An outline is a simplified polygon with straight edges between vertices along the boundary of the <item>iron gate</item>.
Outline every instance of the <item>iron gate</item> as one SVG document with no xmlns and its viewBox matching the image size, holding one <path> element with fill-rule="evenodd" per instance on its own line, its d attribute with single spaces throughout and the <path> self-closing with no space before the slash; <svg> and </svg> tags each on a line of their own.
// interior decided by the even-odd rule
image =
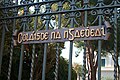
<svg viewBox="0 0 120 80">
<path fill-rule="evenodd" d="M 109 20 L 113 23 L 114 27 L 114 71 L 114 80 L 117 80 L 117 63 L 116 65 L 117 59 L 117 19 L 119 16 L 120 1 L 116 0 L 112 0 L 111 3 L 106 5 L 103 0 L 99 0 L 95 2 L 97 3 L 93 5 L 91 5 L 89 0 L 81 0 L 82 5 L 76 3 L 80 0 L 47 0 L 43 1 L 35 0 L 4 0 L 3 3 L 3 7 L 0 7 L 0 11 L 3 12 L 3 16 L 0 17 L 0 22 L 2 23 L 0 27 L 1 30 L 2 28 L 2 35 L 0 51 L 0 72 L 1 74 L 2 58 L 4 47 L 5 40 L 4 40 L 6 35 L 5 34 L 7 30 L 8 32 L 8 22 L 13 21 L 13 30 L 12 34 L 15 33 L 17 27 L 16 26 L 16 22 L 17 20 L 21 20 L 21 25 L 19 29 L 19 32 L 23 31 L 24 32 L 30 30 L 34 31 L 39 30 L 40 30 L 59 29 L 66 27 L 74 28 L 75 27 L 79 27 L 80 25 L 84 25 L 84 27 L 87 27 L 88 25 L 92 25 L 96 24 L 100 26 L 101 27 L 102 26 L 102 22 L 104 21 L 106 17 L 109 17 Z M 73 45 L 73 41 L 70 41 L 70 50 L 69 57 L 68 76 L 68 80 L 71 80 L 72 59 Z M 12 63 L 12 59 L 14 50 L 14 46 L 13 41 L 14 43 L 14 38 L 13 36 L 11 41 L 10 56 L 8 73 L 8 80 L 10 80 L 11 69 Z M 49 43 L 44 43 L 44 52 L 43 65 L 42 76 L 42 80 L 45 80 L 46 60 L 47 52 L 47 48 Z M 22 74 L 23 54 L 25 45 L 21 45 L 21 53 L 19 67 L 19 71 L 18 80 L 21 80 Z M 34 44 L 30 44 L 33 46 L 32 51 L 32 58 L 31 67 L 30 80 L 33 80 L 33 71 L 35 55 L 35 49 L 36 45 Z M 86 50 L 85 46 L 86 46 L 86 41 L 84 41 L 85 44 L 84 43 L 83 69 L 84 72 L 83 73 L 82 79 L 85 80 L 86 76 Z M 55 76 L 55 80 L 57 80 L 58 76 L 58 64 L 59 52 L 58 54 L 59 47 L 59 43 L 57 43 L 56 54 L 56 63 Z M 98 63 L 101 63 L 101 40 L 98 40 Z M 101 80 L 101 64 L 98 64 L 98 80 Z M 30 27 L 28 25 L 32 17 L 33 18 L 34 18 L 34 26 L 31 30 Z M 88 19 L 90 15 L 95 17 L 93 22 L 88 22 Z M 42 22 L 42 26 L 40 27 L 38 27 L 38 20 L 39 18 Z M 62 19 L 66 20 L 66 24 L 62 24 Z M 58 8 L 55 10 L 51 9 L 55 6 Z M 77 18 L 81 18 L 80 19 L 81 22 L 77 22 Z M 65 4 L 68 4 L 67 8 L 64 7 Z M 30 9 L 28 8 L 32 8 L 33 12 L 28 10 Z"/>
</svg>

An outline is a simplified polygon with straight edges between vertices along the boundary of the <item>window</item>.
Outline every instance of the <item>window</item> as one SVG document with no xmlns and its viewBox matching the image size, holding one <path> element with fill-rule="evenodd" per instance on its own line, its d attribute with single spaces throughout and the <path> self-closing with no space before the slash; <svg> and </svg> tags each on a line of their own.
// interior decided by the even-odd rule
<svg viewBox="0 0 120 80">
<path fill-rule="evenodd" d="M 120 66 L 120 57 L 118 57 L 118 63 Z"/>
<path fill-rule="evenodd" d="M 105 59 L 102 59 L 101 62 L 101 66 L 104 67 L 105 67 Z"/>
</svg>

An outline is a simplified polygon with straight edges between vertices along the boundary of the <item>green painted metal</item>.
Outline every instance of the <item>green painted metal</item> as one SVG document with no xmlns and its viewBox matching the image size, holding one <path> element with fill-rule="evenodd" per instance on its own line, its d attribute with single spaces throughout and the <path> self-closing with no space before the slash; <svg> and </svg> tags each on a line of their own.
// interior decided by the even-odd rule
<svg viewBox="0 0 120 80">
<path fill-rule="evenodd" d="M 101 46 L 102 42 L 101 40 L 98 40 L 98 80 L 101 80 L 101 48 L 102 44 Z M 99 16 L 98 14 L 99 18 L 99 25 L 101 28 L 102 22 L 102 11 L 103 10 L 99 9 Z M 100 8 L 102 6 L 103 0 L 98 0 Z"/>
<path fill-rule="evenodd" d="M 117 19 L 117 8 L 115 6 L 114 10 L 114 80 L 118 80 L 118 76 L 120 76 L 116 73 L 119 72 L 117 70 L 118 66 L 117 68 L 117 62 L 118 58 L 117 55 L 118 57 L 118 52 L 117 48 L 118 44 L 118 35 L 117 37 L 118 32 Z M 118 1 L 114 0 L 114 4 L 116 5 L 118 3 L 116 2 Z"/>
<path fill-rule="evenodd" d="M 86 51 L 87 44 L 87 40 L 84 40 L 84 46 L 83 50 L 84 48 L 83 57 L 83 68 L 82 72 L 83 70 L 82 74 L 83 72 L 82 79 L 85 80 L 86 80 L 86 70 L 87 72 L 86 67 L 86 53 L 87 49 Z M 83 22 L 85 27 L 89 26 L 88 25 L 88 11 L 85 11 L 84 16 L 84 21 Z M 84 2 L 84 7 L 87 8 L 88 6 L 88 1 L 86 0 Z"/>
<path fill-rule="evenodd" d="M 2 38 L 0 50 L 0 73 L 1 75 L 1 71 L 2 61 L 3 51 L 4 47 L 5 35 L 5 28 L 3 26 L 2 34 Z"/>
<path fill-rule="evenodd" d="M 45 75 L 46 69 L 46 64 L 47 60 L 46 62 L 47 58 L 47 51 L 48 43 L 45 43 L 44 46 L 44 52 L 43 63 L 42 76 L 42 80 L 45 80 L 46 73 Z M 45 29 L 48 30 L 49 28 L 50 19 L 49 21 L 50 17 L 48 14 L 46 17 L 46 25 Z M 50 4 L 48 4 L 50 3 L 46 4 L 46 11 L 49 12 L 50 12 Z M 45 0 L 47 1 L 49 0 Z"/>
</svg>

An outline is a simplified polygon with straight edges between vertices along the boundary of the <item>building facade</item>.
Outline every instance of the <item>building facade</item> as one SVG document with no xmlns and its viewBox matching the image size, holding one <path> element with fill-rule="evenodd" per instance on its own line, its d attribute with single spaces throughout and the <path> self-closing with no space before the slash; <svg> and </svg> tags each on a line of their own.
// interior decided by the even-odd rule
<svg viewBox="0 0 120 80">
<path fill-rule="evenodd" d="M 107 56 L 103 57 L 101 57 L 101 80 L 114 80 L 114 62 L 112 58 L 112 55 L 108 54 Z M 119 58 L 119 61 L 118 61 L 120 65 L 120 58 L 119 56 L 118 60 Z M 99 74 L 95 75 L 98 76 L 98 75 Z"/>
</svg>

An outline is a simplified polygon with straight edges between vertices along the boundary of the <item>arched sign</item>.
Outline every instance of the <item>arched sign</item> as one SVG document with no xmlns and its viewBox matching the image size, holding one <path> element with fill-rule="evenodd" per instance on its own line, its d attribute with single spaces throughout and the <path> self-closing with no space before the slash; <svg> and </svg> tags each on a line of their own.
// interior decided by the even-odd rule
<svg viewBox="0 0 120 80">
<path fill-rule="evenodd" d="M 43 43 L 58 42 L 72 41 L 75 40 L 73 41 L 84 40 L 96 40 L 100 39 L 107 40 L 107 34 L 106 36 L 107 32 L 106 29 L 103 25 L 102 27 L 98 26 L 90 26 L 88 27 L 71 28 L 58 29 L 52 30 L 42 30 L 34 32 L 35 31 L 31 32 L 21 32 L 18 34 L 18 38 L 17 39 L 18 43 L 26 44 L 37 43 Z"/>
</svg>

